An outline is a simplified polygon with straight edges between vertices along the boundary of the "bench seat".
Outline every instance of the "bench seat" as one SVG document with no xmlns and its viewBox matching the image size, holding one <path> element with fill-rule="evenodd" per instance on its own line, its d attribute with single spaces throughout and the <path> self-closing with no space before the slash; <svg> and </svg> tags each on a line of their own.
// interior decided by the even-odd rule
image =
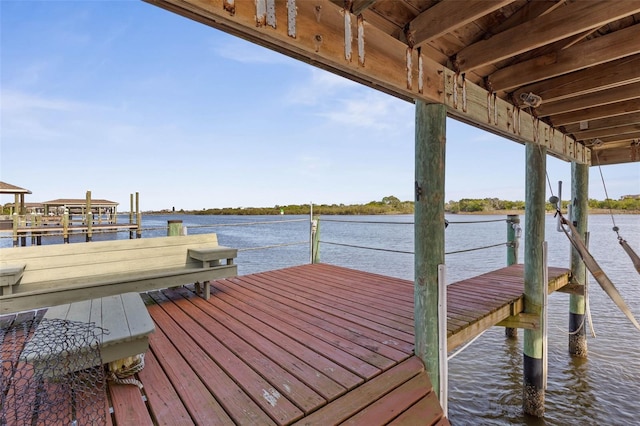
<svg viewBox="0 0 640 426">
<path fill-rule="evenodd" d="M 91 340 L 74 340 L 72 336 L 64 336 L 65 332 L 59 329 L 69 324 L 69 333 L 79 330 L 73 324 L 86 324 L 88 330 L 97 330 L 100 360 L 104 364 L 146 352 L 148 348 L 148 335 L 155 330 L 155 326 L 139 294 L 129 293 L 81 301 L 49 308 L 34 334 L 23 350 L 21 360 L 32 364 L 35 370 L 47 376 L 60 375 L 96 366 L 96 359 L 85 345 L 90 344 Z M 50 340 L 48 334 L 54 332 L 58 341 L 54 344 L 42 344 Z M 64 357 L 66 362 L 53 362 Z M 54 372 L 50 365 L 57 365 Z M 54 325 L 57 330 L 51 330 Z"/>
<path fill-rule="evenodd" d="M 24 272 L 26 266 L 24 263 L 19 265 L 7 265 L 0 268 L 0 295 L 8 295 L 12 294 L 12 290 L 14 285 L 18 284 Z"/>
<path fill-rule="evenodd" d="M 196 283 L 205 283 L 204 299 L 209 298 L 209 281 L 238 275 L 233 259 L 237 254 L 237 250 L 217 245 L 217 234 L 199 234 L 186 236 L 173 236 L 134 240 L 121 240 L 42 246 L 21 247 L 0 249 L 0 276 L 7 284 L 0 294 L 0 315 L 131 292 L 142 292 Z M 226 260 L 226 264 L 222 264 L 221 260 Z"/>
</svg>

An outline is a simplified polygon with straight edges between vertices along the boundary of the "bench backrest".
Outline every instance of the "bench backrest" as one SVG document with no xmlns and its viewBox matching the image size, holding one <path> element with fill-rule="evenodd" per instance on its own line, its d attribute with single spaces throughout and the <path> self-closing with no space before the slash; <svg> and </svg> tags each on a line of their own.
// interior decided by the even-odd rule
<svg viewBox="0 0 640 426">
<path fill-rule="evenodd" d="M 66 282 L 111 276 L 122 273 L 171 269 L 201 266 L 201 262 L 188 256 L 188 248 L 204 248 L 218 245 L 217 234 L 200 234 L 196 235 L 163 237 L 143 239 L 106 241 L 57 245 L 6 248 L 0 249 L 0 266 L 22 264 L 26 266 L 17 292 L 25 291 L 29 283 L 36 282 L 65 280 Z"/>
</svg>

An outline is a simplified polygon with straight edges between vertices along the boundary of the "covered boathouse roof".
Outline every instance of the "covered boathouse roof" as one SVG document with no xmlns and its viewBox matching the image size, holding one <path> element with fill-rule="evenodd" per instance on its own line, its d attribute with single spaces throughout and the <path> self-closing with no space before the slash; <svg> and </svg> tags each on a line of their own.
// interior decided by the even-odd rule
<svg viewBox="0 0 640 426">
<path fill-rule="evenodd" d="M 4 182 L 0 182 L 0 194 L 33 194 L 30 190 L 23 188 Z"/>
<path fill-rule="evenodd" d="M 86 207 L 87 203 L 87 199 L 57 199 L 53 200 L 42 202 L 43 205 L 53 207 L 79 207 Z M 119 203 L 112 201 L 101 199 L 91 199 L 91 207 L 111 207 L 118 206 Z"/>
<path fill-rule="evenodd" d="M 638 162 L 640 158 L 640 1 L 504 0 L 487 1 L 427 0 L 223 0 L 214 2 L 201 0 L 145 0 L 166 9 L 403 99 L 445 104 L 449 116 L 520 143 L 531 142 L 546 146 L 550 155 L 582 164 L 599 165 Z"/>
</svg>

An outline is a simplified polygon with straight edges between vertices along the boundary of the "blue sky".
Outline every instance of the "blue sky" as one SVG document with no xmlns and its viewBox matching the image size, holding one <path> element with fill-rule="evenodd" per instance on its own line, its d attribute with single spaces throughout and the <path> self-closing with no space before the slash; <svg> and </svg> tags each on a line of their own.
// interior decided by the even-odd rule
<svg viewBox="0 0 640 426">
<path fill-rule="evenodd" d="M 139 192 L 142 210 L 284 205 L 313 202 L 317 204 L 364 203 L 392 195 L 404 200 L 413 200 L 414 174 L 414 106 L 140 1 L 0 1 L 0 79 L 1 85 L 0 180 L 32 190 L 26 201 L 45 201 L 57 198 L 83 198 L 89 189 L 93 197 L 121 202 L 120 210 L 128 210 L 130 193 Z M 492 197 L 522 201 L 525 197 L 524 146 L 448 119 L 447 140 L 446 200 Z M 637 163 L 602 167 L 610 198 L 640 192 L 640 167 Z M 548 157 L 547 170 L 555 192 L 558 179 L 564 181 L 564 199 L 569 198 L 570 164 Z M 604 199 L 604 190 L 597 167 L 590 170 L 590 198 Z M 5 196 L 2 203 L 14 200 Z"/>
</svg>

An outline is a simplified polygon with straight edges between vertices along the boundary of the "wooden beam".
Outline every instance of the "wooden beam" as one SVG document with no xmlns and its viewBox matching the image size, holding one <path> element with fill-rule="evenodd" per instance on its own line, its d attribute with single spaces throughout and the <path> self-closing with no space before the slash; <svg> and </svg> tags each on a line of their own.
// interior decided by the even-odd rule
<svg viewBox="0 0 640 426">
<path fill-rule="evenodd" d="M 535 82 L 551 78 L 636 54 L 640 53 L 640 44 L 637 39 L 640 31 L 640 25 L 634 25 L 618 31 L 581 43 L 568 48 L 544 55 L 500 69 L 489 76 L 488 81 L 494 91 L 508 90 Z"/>
<path fill-rule="evenodd" d="M 640 12 L 640 2 L 630 1 L 601 1 L 599 2 L 577 2 L 568 4 L 553 11 L 498 34 L 487 40 L 480 41 L 465 48 L 456 55 L 455 64 L 461 72 L 468 72 L 481 67 L 545 45 L 606 24 L 636 13 Z"/>
<path fill-rule="evenodd" d="M 509 317 L 514 312 L 521 312 L 523 308 L 523 298 L 521 297 L 511 304 L 505 305 L 492 313 L 472 323 L 468 326 L 461 329 L 455 334 L 448 336 L 447 343 L 448 350 L 451 351 L 455 349 L 479 334 L 495 325 L 499 322 Z"/>
<path fill-rule="evenodd" d="M 596 151 L 592 151 L 592 164 L 597 165 L 620 164 L 640 161 L 640 145 L 631 140 L 627 147 L 616 148 Z"/>
<path fill-rule="evenodd" d="M 360 14 L 365 10 L 371 7 L 378 0 L 353 0 L 353 2 L 351 10 L 353 14 L 358 15 Z"/>
<path fill-rule="evenodd" d="M 533 93 L 541 97 L 544 103 L 611 88 L 640 81 L 640 53 L 631 56 L 557 77 L 532 84 L 515 90 L 513 95 L 518 100 L 521 93 Z"/>
<path fill-rule="evenodd" d="M 495 0 L 491 1 L 481 0 L 466 0 L 463 8 L 458 0 L 443 0 L 429 8 L 420 14 L 409 23 L 409 31 L 412 35 L 414 46 L 417 47 L 478 19 L 514 1 L 515 0 Z"/>
<path fill-rule="evenodd" d="M 547 1 L 539 1 L 527 2 L 521 7 L 506 19 L 500 23 L 492 27 L 487 30 L 487 36 L 491 36 L 502 32 L 522 24 L 535 18 L 551 12 L 559 7 L 564 6 L 564 2 L 557 2 L 553 0 L 549 0 Z"/>
<path fill-rule="evenodd" d="M 522 143 L 529 141 L 547 147 L 549 153 L 562 159 L 572 158 L 579 163 L 588 163 L 591 155 L 585 151 L 585 147 L 552 128 L 547 124 L 535 118 L 522 109 L 516 108 L 511 104 L 493 95 L 476 85 L 464 81 L 463 77 L 445 68 L 445 104 L 449 106 L 448 115 L 483 129 Z"/>
<path fill-rule="evenodd" d="M 589 140 L 597 138 L 601 138 L 618 135 L 624 137 L 625 134 L 636 133 L 640 132 L 640 121 L 635 122 L 635 123 L 622 126 L 615 127 L 611 127 L 599 129 L 587 130 L 573 133 L 574 138 L 581 141 L 584 140 Z"/>
<path fill-rule="evenodd" d="M 580 284 L 571 283 L 566 285 L 557 291 L 563 293 L 571 294 L 580 296 L 584 296 L 584 285 Z"/>
<path fill-rule="evenodd" d="M 495 325 L 500 326 L 511 328 L 517 328 L 533 330 L 540 329 L 540 316 L 537 314 L 531 314 L 522 312 L 517 315 L 511 316 L 500 322 Z"/>
<path fill-rule="evenodd" d="M 599 138 L 601 142 L 605 144 L 606 147 L 610 147 L 611 145 L 618 144 L 624 146 L 624 142 L 629 142 L 640 139 L 640 132 L 634 132 L 632 133 L 626 133 L 624 134 Z M 602 147 L 599 151 L 602 152 Z"/>
<path fill-rule="evenodd" d="M 411 49 L 404 43 L 353 15 L 347 19 L 343 8 L 328 0 L 275 0 L 273 25 L 258 25 L 255 1 L 235 1 L 233 11 L 224 8 L 229 0 L 146 0 L 153 4 L 255 43 L 408 101 L 421 100 L 428 103 L 441 103 L 446 105 L 448 114 L 457 119 L 520 143 L 532 142 L 544 145 L 551 154 L 567 161 L 590 162 L 589 150 L 542 122 L 536 120 L 524 110 L 515 109 L 509 102 L 494 97 L 486 90 L 471 82 L 462 83 L 461 77 L 428 57 L 420 53 L 420 49 Z M 363 34 L 363 43 L 358 42 L 358 34 Z M 295 5 L 295 14 L 288 9 Z M 345 31 L 346 21 L 350 27 Z"/>
<path fill-rule="evenodd" d="M 640 98 L 640 82 L 617 87 L 611 89 L 587 94 L 582 96 L 565 99 L 549 103 L 543 103 L 540 107 L 536 108 L 536 112 L 540 118 L 552 115 L 567 113 L 573 111 L 600 106 L 633 99 Z"/>
<path fill-rule="evenodd" d="M 566 133 L 574 134 L 581 131 L 590 130 L 602 129 L 627 125 L 630 123 L 640 123 L 640 112 L 636 112 L 634 113 L 621 115 L 594 120 L 585 121 L 580 123 L 568 125 L 563 128 Z"/>
<path fill-rule="evenodd" d="M 560 126 L 577 123 L 582 121 L 586 121 L 606 118 L 640 111 L 640 98 L 627 101 L 614 103 L 598 107 L 588 108 L 584 110 L 551 116 L 550 120 L 554 126 Z"/>
</svg>

